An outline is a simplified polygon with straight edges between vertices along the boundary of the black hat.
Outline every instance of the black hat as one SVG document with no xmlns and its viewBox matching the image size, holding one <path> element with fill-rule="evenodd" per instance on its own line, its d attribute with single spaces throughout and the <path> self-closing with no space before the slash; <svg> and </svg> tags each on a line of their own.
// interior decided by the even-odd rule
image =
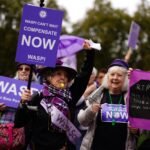
<svg viewBox="0 0 150 150">
<path fill-rule="evenodd" d="M 38 72 L 41 74 L 45 76 L 47 76 L 51 75 L 51 73 L 55 71 L 57 69 L 63 69 L 68 73 L 69 77 L 70 80 L 74 79 L 76 77 L 77 71 L 76 70 L 72 68 L 68 65 L 67 64 L 62 62 L 62 61 L 58 59 L 56 63 L 56 66 L 54 68 L 48 67 L 43 68 Z"/>
<path fill-rule="evenodd" d="M 36 72 L 36 68 L 35 65 L 24 63 L 17 63 L 16 68 L 17 66 L 17 71 L 21 65 L 26 65 L 33 69 L 34 72 Z"/>
</svg>

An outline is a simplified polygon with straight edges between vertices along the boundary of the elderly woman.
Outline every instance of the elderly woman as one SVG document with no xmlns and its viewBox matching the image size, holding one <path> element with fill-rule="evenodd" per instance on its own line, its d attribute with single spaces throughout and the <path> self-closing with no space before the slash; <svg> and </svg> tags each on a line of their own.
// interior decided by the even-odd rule
<svg viewBox="0 0 150 150">
<path fill-rule="evenodd" d="M 1 115 L 0 119 L 0 123 L 3 127 L 3 125 L 7 126 L 9 124 L 13 125 L 15 116 L 15 114 L 17 110 L 16 108 L 7 107 L 4 103 L 0 103 L 0 111 Z M 17 67 L 16 76 L 14 78 L 18 80 L 27 81 L 29 80 L 29 76 L 30 72 L 32 66 L 28 64 L 22 63 L 18 63 L 16 69 Z M 20 143 L 20 140 L 18 140 L 18 142 L 14 144 L 13 145 L 12 149 L 23 150 L 24 144 L 25 143 Z M 0 149 L 9 149 L 10 145 L 7 145 L 2 142 L 2 139 L 0 142 Z M 34 72 L 33 71 L 33 76 L 32 81 L 36 81 L 36 77 Z M 24 133 L 22 129 L 20 129 L 15 132 L 18 132 L 22 134 L 23 133 Z M 16 134 L 15 136 L 18 135 L 20 134 Z M 8 134 L 6 133 L 8 132 L 4 133 L 4 134 Z M 22 137 L 24 137 L 23 134 Z M 21 139 L 20 136 L 19 138 Z M 26 131 L 26 128 L 25 129 Z M 7 135 L 6 136 L 7 138 Z"/>
<path fill-rule="evenodd" d="M 71 121 L 72 121 L 73 114 L 75 107 L 76 103 L 83 93 L 86 87 L 92 71 L 94 58 L 94 51 L 90 49 L 89 44 L 85 42 L 84 47 L 87 51 L 86 59 L 82 68 L 81 73 L 77 74 L 76 70 L 75 70 L 64 64 L 58 60 L 55 68 L 46 68 L 42 71 L 45 82 L 41 93 L 35 95 L 31 98 L 30 90 L 25 90 L 22 95 L 21 100 L 21 104 L 17 111 L 15 119 L 15 123 L 16 127 L 20 127 L 26 124 L 30 124 L 32 149 L 35 150 L 59 150 L 65 147 L 67 140 L 69 139 L 73 142 L 77 136 L 78 132 L 73 130 L 74 126 Z M 25 105 L 26 103 L 31 106 L 37 107 L 37 111 L 28 110 Z M 72 82 L 72 84 L 69 83 Z"/>
<path fill-rule="evenodd" d="M 126 108 L 125 103 L 126 105 L 126 94 L 128 86 L 128 74 L 127 76 L 128 65 L 127 63 L 120 59 L 115 59 L 108 68 L 108 71 L 104 78 L 104 79 L 100 88 L 95 92 L 87 99 L 88 105 L 86 109 L 84 110 L 80 110 L 79 114 L 78 115 L 78 119 L 80 123 L 81 124 L 89 127 L 87 132 L 82 142 L 80 150 L 111 150 L 109 149 L 122 150 L 129 149 L 129 148 L 129 146 L 126 142 L 128 137 L 128 120 Z M 132 132 L 136 132 L 136 129 L 132 129 Z M 131 148 L 130 146 L 130 149 L 134 149 L 133 147 Z"/>
<path fill-rule="evenodd" d="M 12 123 L 14 122 L 14 118 L 16 109 L 12 108 L 7 108 L 5 104 L 4 103 L 0 103 L 0 110 L 1 114 L 0 123 Z M 28 81 L 29 77 L 30 69 L 31 71 L 31 66 L 27 64 L 23 63 L 18 63 L 17 66 L 16 76 L 14 78 L 18 80 Z M 36 77 L 34 73 L 33 74 L 33 81 L 36 81 Z"/>
<path fill-rule="evenodd" d="M 35 69 L 33 65 L 31 65 L 24 63 L 18 63 L 17 65 L 17 69 L 15 79 L 26 81 L 30 80 L 29 79 L 29 76 L 31 68 L 32 67 L 33 68 L 32 77 L 32 81 L 37 82 L 37 80 L 34 70 L 35 72 Z"/>
</svg>

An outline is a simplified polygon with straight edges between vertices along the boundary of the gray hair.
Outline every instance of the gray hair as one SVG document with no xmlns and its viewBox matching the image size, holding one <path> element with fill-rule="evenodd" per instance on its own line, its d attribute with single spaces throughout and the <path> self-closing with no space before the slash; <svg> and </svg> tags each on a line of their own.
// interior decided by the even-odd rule
<svg viewBox="0 0 150 150">
<path fill-rule="evenodd" d="M 114 66 L 110 68 L 109 68 L 107 73 L 105 75 L 101 86 L 104 88 L 108 89 L 108 77 L 110 74 L 111 73 L 115 71 L 118 72 L 116 71 L 121 71 L 124 75 L 125 77 L 124 82 L 122 87 L 122 91 L 127 91 L 129 85 L 129 81 L 127 71 L 127 69 L 119 66 Z"/>
</svg>

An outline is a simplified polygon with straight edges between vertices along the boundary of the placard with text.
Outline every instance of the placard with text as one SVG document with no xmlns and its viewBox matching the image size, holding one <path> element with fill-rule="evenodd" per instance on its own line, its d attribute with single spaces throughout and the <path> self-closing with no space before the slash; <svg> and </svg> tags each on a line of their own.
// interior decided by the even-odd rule
<svg viewBox="0 0 150 150">
<path fill-rule="evenodd" d="M 128 95 L 128 105 L 129 121 L 131 125 L 132 126 L 137 128 L 146 129 L 150 129 L 150 72 L 147 72 L 139 70 L 133 70 L 135 71 L 131 72 L 130 79 L 130 87 Z"/>
<path fill-rule="evenodd" d="M 23 91 L 23 90 L 27 88 L 27 83 L 26 81 L 18 80 L 6 77 L 0 76 L 0 103 L 4 103 L 6 106 L 14 108 L 17 108 L 21 98 L 21 94 Z M 33 92 L 40 92 L 42 88 L 44 86 L 36 83 L 32 83 L 31 86 L 31 94 L 35 93 Z"/>
<path fill-rule="evenodd" d="M 16 61 L 19 62 L 30 64 L 36 64 L 46 66 L 55 67 L 56 61 L 57 52 L 58 48 L 59 40 L 64 12 L 59 10 L 52 9 L 40 7 L 35 6 L 26 4 L 25 6 L 24 4 L 23 10 L 20 28 L 17 51 L 16 56 Z"/>
</svg>

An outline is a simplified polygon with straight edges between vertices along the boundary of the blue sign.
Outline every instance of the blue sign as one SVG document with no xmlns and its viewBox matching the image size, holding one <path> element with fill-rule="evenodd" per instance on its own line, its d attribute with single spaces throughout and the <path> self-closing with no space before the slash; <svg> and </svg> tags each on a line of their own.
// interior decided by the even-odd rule
<svg viewBox="0 0 150 150">
<path fill-rule="evenodd" d="M 106 104 L 102 104 L 101 107 L 102 108 L 101 111 L 102 118 L 101 118 L 103 122 L 112 122 L 114 120 L 116 122 L 123 123 L 127 123 L 128 121 L 128 115 L 126 105 L 118 104 L 110 104 L 104 103 Z"/>
<path fill-rule="evenodd" d="M 46 66 L 55 67 L 58 47 L 61 28 L 63 16 L 63 11 L 45 8 L 33 6 L 31 5 L 24 5 L 21 23 L 17 50 L 16 57 L 16 61 L 19 62 L 30 64 L 36 64 Z"/>
<path fill-rule="evenodd" d="M 20 98 L 21 96 L 21 92 L 22 94 L 23 90 L 27 88 L 27 83 L 26 81 L 18 80 L 6 77 L 4 77 L 0 76 L 0 103 L 4 103 L 5 105 L 10 107 L 17 108 L 21 98 Z M 37 92 L 41 90 L 43 86 L 39 84 L 35 83 L 32 83 L 31 86 L 31 93 Z"/>
</svg>

